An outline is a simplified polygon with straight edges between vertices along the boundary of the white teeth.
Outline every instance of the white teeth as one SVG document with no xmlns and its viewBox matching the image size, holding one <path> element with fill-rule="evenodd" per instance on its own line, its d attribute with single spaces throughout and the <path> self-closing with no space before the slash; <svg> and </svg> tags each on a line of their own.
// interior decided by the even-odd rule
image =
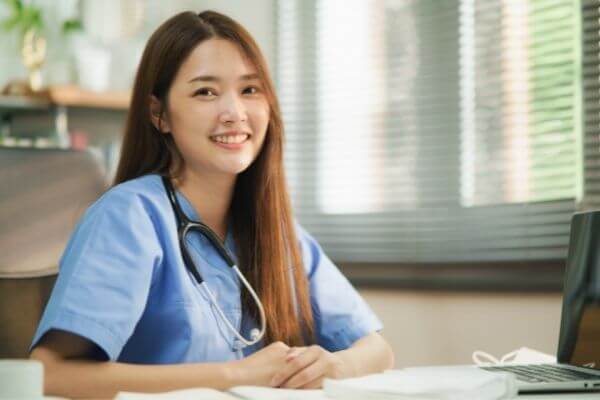
<svg viewBox="0 0 600 400">
<path fill-rule="evenodd" d="M 212 140 L 217 142 L 229 144 L 236 144 L 244 142 L 248 137 L 250 135 L 246 134 L 243 134 L 239 135 L 232 136 L 228 135 L 224 135 L 216 136 L 211 137 Z"/>
</svg>

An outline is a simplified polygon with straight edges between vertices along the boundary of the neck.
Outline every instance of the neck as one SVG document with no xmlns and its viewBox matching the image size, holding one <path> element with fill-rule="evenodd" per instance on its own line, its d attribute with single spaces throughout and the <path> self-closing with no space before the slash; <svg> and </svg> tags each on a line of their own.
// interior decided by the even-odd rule
<svg viewBox="0 0 600 400">
<path fill-rule="evenodd" d="M 228 215 L 236 179 L 236 175 L 212 174 L 201 171 L 196 171 L 185 167 L 180 177 L 176 179 L 175 184 L 178 190 L 182 192 L 186 198 L 191 204 L 201 219 L 206 224 L 223 240 L 226 236 Z"/>
</svg>

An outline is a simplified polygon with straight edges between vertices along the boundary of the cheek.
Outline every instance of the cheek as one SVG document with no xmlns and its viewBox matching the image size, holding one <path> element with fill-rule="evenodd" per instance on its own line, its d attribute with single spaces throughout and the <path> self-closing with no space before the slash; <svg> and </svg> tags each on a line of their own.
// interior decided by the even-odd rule
<svg viewBox="0 0 600 400">
<path fill-rule="evenodd" d="M 254 124 L 253 128 L 260 137 L 264 138 L 268 126 L 270 114 L 269 106 L 263 106 L 265 107 L 258 108 L 255 113 Z"/>
<path fill-rule="evenodd" d="M 189 104 L 177 109 L 177 111 L 172 112 L 170 122 L 172 131 L 174 136 L 178 137 L 182 140 L 194 140 L 198 137 L 209 133 L 212 128 L 213 119 L 211 119 L 211 114 L 210 109 L 193 104 Z"/>
</svg>

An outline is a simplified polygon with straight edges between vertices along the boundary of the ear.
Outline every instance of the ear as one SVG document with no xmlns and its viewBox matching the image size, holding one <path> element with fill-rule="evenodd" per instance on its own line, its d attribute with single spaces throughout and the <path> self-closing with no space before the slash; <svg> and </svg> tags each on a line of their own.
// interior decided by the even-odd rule
<svg viewBox="0 0 600 400">
<path fill-rule="evenodd" d="M 164 133 L 170 133 L 170 127 L 164 113 L 163 106 L 160 101 L 154 95 L 150 95 L 150 115 L 152 123 L 159 132 Z"/>
</svg>

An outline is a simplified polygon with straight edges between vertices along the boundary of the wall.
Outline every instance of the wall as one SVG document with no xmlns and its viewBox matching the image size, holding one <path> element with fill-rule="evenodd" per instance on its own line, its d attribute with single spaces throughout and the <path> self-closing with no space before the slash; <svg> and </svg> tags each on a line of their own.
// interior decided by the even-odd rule
<svg viewBox="0 0 600 400">
<path fill-rule="evenodd" d="M 497 357 L 524 346 L 555 355 L 557 346 L 560 320 L 561 298 L 560 294 L 430 292 L 424 291 L 392 290 L 361 290 L 360 292 L 385 324 L 383 334 L 393 347 L 396 357 L 396 367 L 423 365 L 438 365 L 471 363 L 471 353 L 476 350 L 483 350 Z"/>
<path fill-rule="evenodd" d="M 143 0 L 144 8 L 142 26 L 136 35 L 120 42 L 111 45 L 114 61 L 112 67 L 112 87 L 118 89 L 126 88 L 133 79 L 133 75 L 144 45 L 151 33 L 166 19 L 181 11 L 187 10 L 198 11 L 209 9 L 222 12 L 234 18 L 247 28 L 257 41 L 272 69 L 274 60 L 274 0 L 202 0 L 198 1 L 186 0 L 165 1 L 161 0 Z M 76 74 L 64 71 L 69 67 L 69 50 L 72 45 L 60 31 L 60 25 L 65 18 L 73 14 L 74 0 L 39 0 L 35 3 L 43 9 L 48 43 L 47 60 L 43 68 L 44 79 L 51 84 L 63 84 L 67 80 L 77 80 Z M 2 59 L 0 66 L 0 88 L 10 80 L 16 78 L 25 78 L 26 74 L 19 57 L 18 35 L 14 32 L 6 32 L 0 28 L 0 52 Z M 0 22 L 9 17 L 9 10 L 5 2 L 0 2 Z"/>
<path fill-rule="evenodd" d="M 275 32 L 274 12 L 275 0 L 204 0 L 200 1 L 190 2 L 190 9 L 199 10 L 210 9 L 224 13 L 235 19 L 243 25 L 252 35 L 258 43 L 266 58 L 271 69 L 275 67 L 274 63 L 275 51 L 275 42 L 274 38 Z"/>
</svg>

